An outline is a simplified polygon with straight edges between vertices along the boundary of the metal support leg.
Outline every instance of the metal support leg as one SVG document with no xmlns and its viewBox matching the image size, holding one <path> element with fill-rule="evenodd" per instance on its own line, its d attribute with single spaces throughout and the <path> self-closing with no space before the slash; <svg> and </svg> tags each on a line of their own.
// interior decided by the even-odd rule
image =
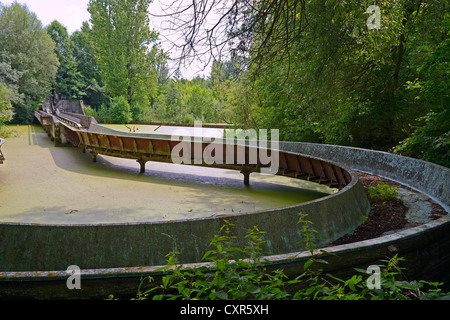
<svg viewBox="0 0 450 320">
<path fill-rule="evenodd" d="M 145 166 L 147 161 L 140 159 L 137 160 L 137 161 L 140 165 L 140 173 L 145 173 Z"/>
<path fill-rule="evenodd" d="M 241 170 L 241 172 L 244 176 L 244 185 L 248 186 L 250 183 L 249 181 L 250 175 L 252 171 L 249 167 L 243 167 Z"/>
<path fill-rule="evenodd" d="M 97 162 L 97 153 L 96 153 L 92 151 L 91 150 L 91 154 L 93 158 L 93 161 L 94 163 Z"/>
</svg>

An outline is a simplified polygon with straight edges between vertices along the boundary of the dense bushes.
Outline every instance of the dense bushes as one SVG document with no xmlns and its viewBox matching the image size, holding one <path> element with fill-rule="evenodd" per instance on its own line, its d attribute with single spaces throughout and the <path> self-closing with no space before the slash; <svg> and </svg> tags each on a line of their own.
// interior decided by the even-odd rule
<svg viewBox="0 0 450 320">
<path fill-rule="evenodd" d="M 149 277 L 142 280 L 135 299 L 173 300 L 177 299 L 190 300 L 352 300 L 428 300 L 439 299 L 447 295 L 440 289 L 441 283 L 422 281 L 403 281 L 401 262 L 405 260 L 395 255 L 375 266 L 379 269 L 379 278 L 372 277 L 372 272 L 357 268 L 355 275 L 345 280 L 322 271 L 320 266 L 327 263 L 323 258 L 328 252 L 315 250 L 315 232 L 310 221 L 305 220 L 306 215 L 299 214 L 299 240 L 305 243 L 311 257 L 304 263 L 303 270 L 294 278 L 288 278 L 282 269 L 271 268 L 270 262 L 262 260 L 265 253 L 261 247 L 265 243 L 264 234 L 256 225 L 245 235 L 248 245 L 243 248 L 234 246 L 233 224 L 225 220 L 219 234 L 214 236 L 210 244 L 211 249 L 204 254 L 203 260 L 212 262 L 209 267 L 187 267 L 177 264 L 177 251 L 167 254 L 167 266 L 160 270 L 164 272 L 160 282 L 156 282 L 154 278 Z M 110 295 L 108 299 L 114 299 L 114 295 Z"/>
</svg>

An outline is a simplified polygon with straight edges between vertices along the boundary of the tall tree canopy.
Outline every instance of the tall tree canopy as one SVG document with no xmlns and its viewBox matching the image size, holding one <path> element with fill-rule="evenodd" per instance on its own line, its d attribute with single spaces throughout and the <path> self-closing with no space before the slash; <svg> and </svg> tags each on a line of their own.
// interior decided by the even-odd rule
<svg viewBox="0 0 450 320">
<path fill-rule="evenodd" d="M 257 117 L 264 126 L 282 125 L 284 139 L 308 140 L 388 150 L 410 134 L 409 124 L 414 123 L 415 119 L 427 114 L 436 102 L 431 99 L 416 99 L 417 95 L 412 90 L 408 90 L 408 83 L 421 79 L 425 80 L 431 75 L 419 71 L 424 60 L 432 54 L 448 36 L 448 5 L 439 1 L 378 1 L 381 21 L 379 29 L 368 29 L 365 4 L 357 1 L 311 1 L 305 3 L 305 16 L 309 26 L 299 34 L 291 47 L 288 58 L 266 64 L 265 73 L 257 77 L 256 84 L 260 99 Z M 445 68 L 445 63 L 440 65 Z"/>
<path fill-rule="evenodd" d="M 83 91 L 85 95 L 83 99 L 87 105 L 91 106 L 97 109 L 103 104 L 108 102 L 105 92 L 106 91 L 100 73 L 97 61 L 95 57 L 95 44 L 92 35 L 92 30 L 88 22 L 84 21 L 82 25 L 81 29 L 74 32 L 70 37 L 70 39 L 73 45 L 73 56 L 79 71 L 82 77 L 82 81 L 84 84 Z"/>
<path fill-rule="evenodd" d="M 55 50 L 60 64 L 56 74 L 55 86 L 59 94 L 70 100 L 80 100 L 86 95 L 84 91 L 85 85 L 83 81 L 82 76 L 78 69 L 78 65 L 74 57 L 74 44 L 66 29 L 62 24 L 55 20 L 47 28 L 47 32 L 54 41 L 56 45 Z"/>
<path fill-rule="evenodd" d="M 151 0 L 90 0 L 87 10 L 91 13 L 92 33 L 92 38 L 95 44 L 95 56 L 108 94 L 112 97 L 124 96 L 129 104 L 138 103 L 148 104 L 151 94 L 156 88 L 157 77 L 156 72 L 156 62 L 158 50 L 156 44 L 158 34 L 149 28 L 149 18 L 147 12 Z"/>
<path fill-rule="evenodd" d="M 240 76 L 241 94 L 252 99 L 245 99 L 246 123 L 266 128 L 280 128 L 281 139 L 331 143 L 390 150 L 404 140 L 395 151 L 430 159 L 450 167 L 450 147 L 448 81 L 449 67 L 447 54 L 450 16 L 448 1 L 428 0 L 380 1 L 298 0 L 216 0 L 194 0 L 190 2 L 175 0 L 166 11 L 175 28 L 181 27 L 184 33 L 181 59 L 206 54 L 216 57 L 239 57 L 243 71 Z M 215 23 L 210 22 L 215 14 Z"/>
<path fill-rule="evenodd" d="M 0 6 L 0 82 L 7 86 L 13 93 L 11 100 L 15 111 L 15 120 L 18 122 L 30 122 L 33 118 L 33 109 L 38 107 L 42 101 L 50 92 L 51 86 L 58 67 L 59 62 L 54 50 L 55 44 L 45 30 L 35 14 L 29 11 L 28 8 L 17 3 L 14 3 L 10 6 Z"/>
</svg>

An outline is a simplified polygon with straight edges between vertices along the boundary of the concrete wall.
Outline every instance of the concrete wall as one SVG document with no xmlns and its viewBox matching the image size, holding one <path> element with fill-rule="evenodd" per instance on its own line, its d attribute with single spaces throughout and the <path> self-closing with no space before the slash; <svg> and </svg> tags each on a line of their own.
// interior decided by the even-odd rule
<svg viewBox="0 0 450 320">
<path fill-rule="evenodd" d="M 68 112 L 73 113 L 80 114 L 84 115 L 85 114 L 83 102 L 82 101 L 72 100 L 59 100 L 55 106 L 55 110 L 58 109 Z"/>
<path fill-rule="evenodd" d="M 423 193 L 429 196 L 440 204 L 448 211 L 450 211 L 450 198 L 449 194 L 450 186 L 450 169 L 424 161 L 419 160 L 384 152 L 348 147 L 320 144 L 306 143 L 280 142 L 280 150 L 291 151 L 319 157 L 337 163 L 341 164 L 351 169 L 368 173 L 389 179 L 410 187 Z"/>
<path fill-rule="evenodd" d="M 217 216 L 213 218 L 156 223 L 145 223 L 98 225 L 45 225 L 0 223 L 0 271 L 6 272 L 21 271 L 62 270 L 74 264 L 84 269 L 146 266 L 166 264 L 165 255 L 173 250 L 180 251 L 179 259 L 181 263 L 199 262 L 206 251 L 213 236 L 218 233 L 224 218 L 236 224 L 236 235 L 240 241 L 235 244 L 244 247 L 247 243 L 243 239 L 249 229 L 256 225 L 265 232 L 267 242 L 266 251 L 276 254 L 281 254 L 304 249 L 298 242 L 300 238 L 298 231 L 302 226 L 297 225 L 300 212 L 309 215 L 308 219 L 314 222 L 314 228 L 319 231 L 318 237 L 332 241 L 353 230 L 360 224 L 363 216 L 368 216 L 369 204 L 361 184 L 354 174 L 352 183 L 339 192 L 317 200 L 293 206 L 245 214 Z"/>
</svg>

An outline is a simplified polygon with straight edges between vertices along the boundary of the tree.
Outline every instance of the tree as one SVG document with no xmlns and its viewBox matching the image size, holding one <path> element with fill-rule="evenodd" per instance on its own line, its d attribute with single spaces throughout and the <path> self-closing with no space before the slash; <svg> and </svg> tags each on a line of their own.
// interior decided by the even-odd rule
<svg viewBox="0 0 450 320">
<path fill-rule="evenodd" d="M 16 70 L 11 67 L 10 55 L 2 51 L 2 56 L 0 59 L 0 83 L 4 86 L 9 90 L 10 94 L 8 94 L 8 101 L 16 103 L 20 103 L 23 99 L 23 95 L 19 94 L 18 89 L 19 91 L 19 80 L 23 73 Z"/>
<path fill-rule="evenodd" d="M 348 145 L 385 150 L 389 150 L 410 133 L 409 124 L 428 112 L 424 104 L 417 100 L 411 91 L 405 89 L 408 83 L 418 77 L 417 68 L 447 35 L 448 30 L 441 24 L 449 8 L 439 1 L 377 1 L 381 11 L 380 29 L 368 29 L 365 4 L 355 1 L 329 1 L 309 0 L 299 7 L 298 16 L 304 16 L 308 25 L 293 38 L 289 37 L 275 45 L 271 50 L 282 52 L 278 57 L 269 61 L 261 69 L 259 64 L 250 65 L 247 75 L 254 77 L 253 85 L 258 96 L 255 117 L 260 126 L 280 128 L 282 139 L 287 139 Z M 251 38 L 254 43 L 248 52 L 252 61 L 259 61 L 260 43 L 266 38 Z M 288 39 L 292 39 L 287 56 L 283 53 Z M 265 22 L 270 26 L 272 21 Z"/>
<path fill-rule="evenodd" d="M 95 58 L 95 44 L 92 35 L 92 30 L 90 27 L 88 22 L 83 22 L 81 29 L 74 32 L 70 37 L 70 39 L 73 44 L 73 57 L 78 66 L 78 70 L 81 74 L 84 85 L 84 92 L 87 94 L 83 97 L 83 101 L 88 105 L 99 111 L 101 105 L 109 102 L 106 95 L 106 88 L 105 88 L 100 74 L 99 67 Z"/>
<path fill-rule="evenodd" d="M 57 21 L 55 19 L 47 28 L 47 32 L 54 41 L 56 45 L 55 47 L 55 51 L 58 57 L 60 63 L 56 75 L 56 81 L 55 86 L 59 94 L 69 100 L 80 100 L 86 95 L 85 91 L 85 85 L 83 81 L 82 76 L 78 69 L 78 65 L 73 55 L 74 45 L 68 34 L 67 29 Z"/>
<path fill-rule="evenodd" d="M 147 12 L 150 0 L 129 0 L 125 1 L 113 0 L 90 0 L 87 10 L 91 13 L 92 33 L 92 41 L 96 44 L 94 53 L 98 64 L 100 73 L 108 94 L 111 97 L 125 96 L 130 105 L 137 101 L 148 105 L 151 96 L 156 88 L 157 79 L 156 70 L 156 56 L 158 52 L 156 48 L 157 33 L 150 30 Z"/>
<path fill-rule="evenodd" d="M 166 11 L 174 30 L 183 28 L 185 41 L 181 46 L 181 59 L 209 56 L 204 62 L 214 60 L 211 80 L 216 99 L 226 112 L 228 118 L 239 110 L 245 110 L 241 115 L 242 122 L 253 127 L 278 128 L 282 139 L 349 145 L 390 151 L 403 139 L 403 152 L 443 163 L 448 162 L 448 58 L 443 54 L 449 31 L 449 7 L 447 1 L 429 0 L 407 0 L 403 1 L 381 0 L 375 3 L 381 15 L 374 29 L 370 24 L 372 3 L 358 1 L 318 0 L 270 0 L 266 1 L 246 0 L 219 1 L 197 0 L 186 2 L 175 0 Z M 239 85 L 227 85 L 226 66 L 219 62 L 224 55 L 239 59 Z M 209 18 L 216 15 L 214 24 Z"/>
<path fill-rule="evenodd" d="M 162 86 L 154 104 L 154 109 L 155 117 L 160 120 L 171 121 L 181 121 L 181 119 L 185 114 L 185 109 L 183 103 L 183 94 L 179 84 L 175 80 L 169 79 L 166 84 Z"/>
<path fill-rule="evenodd" d="M 27 7 L 14 2 L 10 7 L 4 6 L 0 7 L 0 64 L 3 64 L 3 71 L 8 70 L 9 78 L 5 84 L 9 87 L 11 86 L 15 87 L 16 93 L 12 101 L 15 112 L 15 122 L 30 122 L 33 118 L 33 111 L 42 101 L 46 97 L 50 94 L 50 88 L 58 67 L 58 59 L 54 51 L 55 44 L 48 34 L 34 13 L 30 12 Z"/>
<path fill-rule="evenodd" d="M 197 58 L 202 58 L 206 65 L 215 60 L 220 61 L 234 55 L 244 57 L 247 65 L 257 64 L 259 66 L 253 70 L 263 71 L 267 63 L 289 59 L 292 46 L 308 24 L 305 12 L 306 0 L 269 0 L 265 1 L 251 0 L 219 0 L 215 1 L 201 0 L 195 0 L 186 2 L 182 0 L 174 0 L 163 9 L 165 15 L 170 21 L 170 29 L 175 32 L 182 32 L 183 43 L 173 45 L 179 49 L 180 55 L 180 63 Z"/>
<path fill-rule="evenodd" d="M 412 126 L 413 132 L 409 137 L 402 141 L 393 151 L 407 156 L 411 156 L 436 163 L 450 168 L 450 99 L 448 95 L 449 89 L 449 79 L 450 71 L 448 66 L 450 59 L 450 39 L 445 39 L 423 63 L 418 69 L 420 77 L 414 82 L 410 82 L 408 88 L 417 94 L 416 99 L 426 104 L 428 113 L 424 116 L 417 119 L 417 124 Z"/>
</svg>

